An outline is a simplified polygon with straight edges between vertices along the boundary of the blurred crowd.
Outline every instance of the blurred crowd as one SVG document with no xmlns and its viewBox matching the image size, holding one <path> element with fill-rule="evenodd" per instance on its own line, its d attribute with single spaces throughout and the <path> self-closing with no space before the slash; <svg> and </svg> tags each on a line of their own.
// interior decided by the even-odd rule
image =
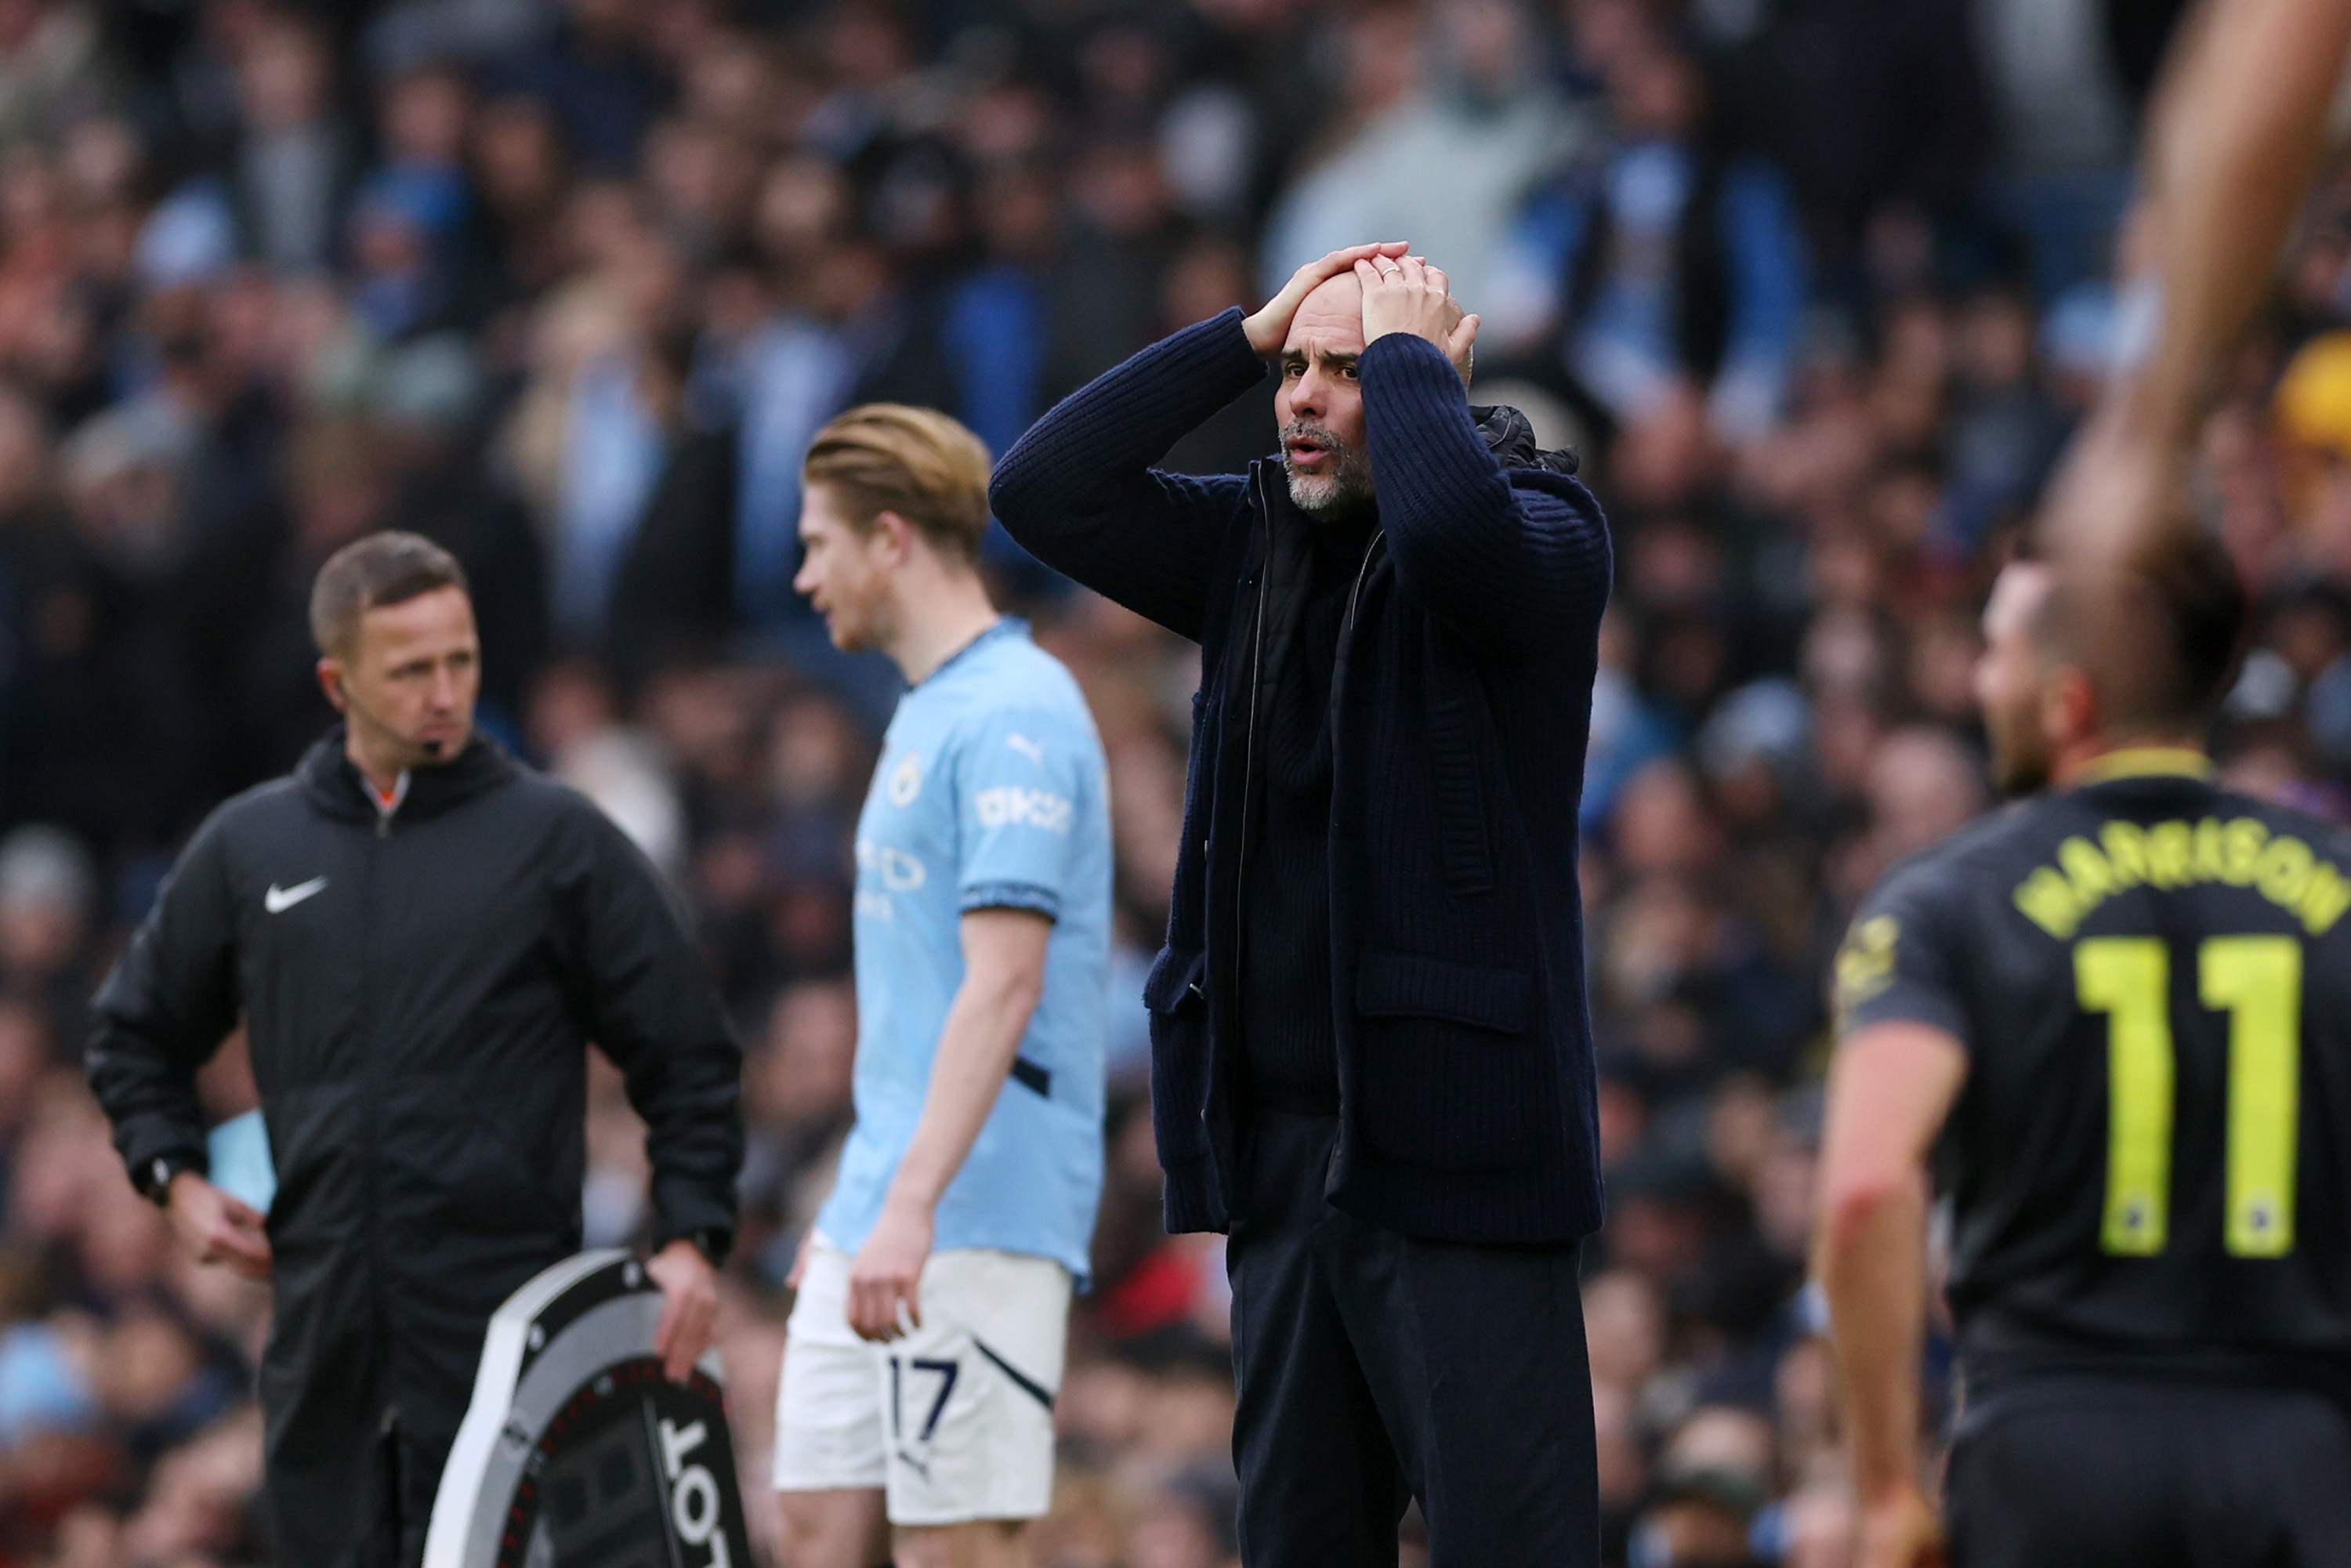
<svg viewBox="0 0 2351 1568">
<path fill-rule="evenodd" d="M 231 1568 L 264 1563 L 252 1378 L 266 1295 L 183 1260 L 121 1173 L 77 1064 L 89 993 L 192 827 L 225 795 L 285 768 L 328 724 L 303 612 L 311 573 L 338 546 L 381 526 L 421 530 L 461 557 L 484 624 L 486 728 L 597 799 L 677 883 L 741 1029 L 752 1148 L 723 1328 L 747 1496 L 762 1499 L 789 1264 L 850 1118 L 849 836 L 895 682 L 879 661 L 835 655 L 790 590 L 802 446 L 841 407 L 885 397 L 953 411 L 1000 453 L 1052 399 L 1173 328 L 1259 298 L 1301 260 L 1357 239 L 1407 238 L 1485 319 L 1476 399 L 1524 407 L 1549 444 L 1574 444 L 1613 519 L 1617 560 L 1582 812 L 1611 1218 L 1584 1256 L 1611 1563 L 1844 1568 L 1852 1541 L 1817 1315 L 1802 1288 L 1824 1048 L 1823 957 L 1870 880 L 1989 805 L 1968 685 L 1981 591 L 2135 318 L 2116 291 L 2135 138 L 2178 4 L 2068 0 L 0 0 L 0 1568 Z M 1051 1568 L 1229 1568 L 1231 1394 L 1218 1243 L 1160 1231 L 1139 984 L 1165 918 L 1196 659 L 1186 644 L 1058 580 L 997 536 L 993 582 L 1085 685 L 1112 759 L 1119 920 L 1109 1188 L 1061 1406 L 1064 1466 L 1040 1560 Z M 2325 189 L 2294 243 L 2283 294 L 2208 430 L 2201 498 L 2262 600 L 2262 629 L 2221 737 L 2233 780 L 2343 819 L 2351 759 L 2351 183 Z M 626 1242 L 644 1221 L 642 1130 L 599 1061 L 583 1212 L 591 1243 Z M 1171 466 L 1231 472 L 1271 447 L 1270 386 L 1182 443 Z M 204 1081 L 223 1118 L 254 1094 L 234 1040 Z"/>
</svg>

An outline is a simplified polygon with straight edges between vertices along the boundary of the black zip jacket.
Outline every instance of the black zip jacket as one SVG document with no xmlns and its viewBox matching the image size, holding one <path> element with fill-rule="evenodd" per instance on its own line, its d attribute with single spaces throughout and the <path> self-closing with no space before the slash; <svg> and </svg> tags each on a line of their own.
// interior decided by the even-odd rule
<svg viewBox="0 0 2351 1568">
<path fill-rule="evenodd" d="M 1428 1239 L 1498 1243 L 1563 1241 L 1596 1229 L 1603 1211 L 1577 865 L 1577 811 L 1610 556 L 1604 518 L 1587 489 L 1536 451 L 1530 426 L 1512 410 L 1473 411 L 1443 352 L 1423 340 L 1395 334 L 1369 345 L 1359 364 L 1378 513 L 1343 621 L 1331 687 L 1332 789 L 1329 848 L 1332 994 L 1297 1003 L 1332 1009 L 1338 1054 L 1342 1129 L 1326 1195 L 1357 1218 Z M 1263 775 L 1252 745 L 1268 671 L 1290 654 L 1305 546 L 1278 460 L 1260 460 L 1247 477 L 1186 478 L 1150 468 L 1173 444 L 1264 375 L 1233 309 L 1144 350 L 1056 406 L 1005 456 L 990 488 L 994 511 L 1018 540 L 1046 563 L 1201 645 L 1203 657 L 1167 943 L 1145 987 L 1154 1035 L 1154 1108 L 1170 1229 L 1225 1229 L 1235 1174 L 1234 1051 L 1249 797 Z"/>
<path fill-rule="evenodd" d="M 340 728 L 312 747 L 295 772 L 225 803 L 203 824 L 98 998 L 88 1072 L 133 1176 L 145 1186 L 159 1161 L 204 1168 L 204 1130 L 193 1075 L 243 1016 L 279 1183 L 269 1216 L 276 1312 L 261 1379 L 279 1562 L 331 1564 L 392 1512 L 401 1532 L 418 1531 L 470 1391 L 487 1317 L 525 1280 L 580 1247 L 587 1042 L 617 1062 L 648 1129 L 657 1242 L 695 1235 L 721 1252 L 735 1226 L 734 1185 L 741 1155 L 737 1051 L 701 961 L 650 864 L 585 797 L 519 766 L 485 737 L 446 765 L 415 770 L 401 805 L 386 816 L 345 756 Z"/>
</svg>

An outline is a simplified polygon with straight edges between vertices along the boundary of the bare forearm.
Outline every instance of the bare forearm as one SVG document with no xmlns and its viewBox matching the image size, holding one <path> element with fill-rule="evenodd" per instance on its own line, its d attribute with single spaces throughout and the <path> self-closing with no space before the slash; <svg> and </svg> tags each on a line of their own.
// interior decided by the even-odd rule
<svg viewBox="0 0 2351 1568">
<path fill-rule="evenodd" d="M 891 1187 L 889 1200 L 934 1207 L 968 1155 L 1010 1071 L 1038 998 L 1034 987 L 1017 977 L 994 978 L 973 976 L 959 988 L 941 1033 L 921 1116 Z"/>
<path fill-rule="evenodd" d="M 1823 1239 L 1818 1271 L 1830 1305 L 1832 1343 L 1844 1386 L 1854 1485 L 1864 1500 L 1917 1482 L 1918 1469 L 1919 1365 L 1925 1286 L 1926 1185 L 1922 1176 L 1838 1206 Z"/>
<path fill-rule="evenodd" d="M 2323 155 L 2326 118 L 2351 41 L 2351 8 L 2335 0 L 2218 0 L 2189 42 L 2191 53 L 2171 87 L 2148 146 L 2149 174 L 2158 214 L 2163 303 L 2161 327 L 2152 357 L 2129 391 L 2134 421 L 2153 440 L 2174 447 L 2191 440 L 2227 354 L 2273 284 L 2279 251 Z"/>
</svg>

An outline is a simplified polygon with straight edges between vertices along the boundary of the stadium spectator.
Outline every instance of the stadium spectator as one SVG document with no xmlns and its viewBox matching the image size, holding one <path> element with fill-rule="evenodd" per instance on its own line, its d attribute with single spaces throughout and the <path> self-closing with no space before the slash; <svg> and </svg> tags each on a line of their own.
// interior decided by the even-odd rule
<svg viewBox="0 0 2351 1568">
<path fill-rule="evenodd" d="M 244 42 L 235 65 L 240 136 L 229 170 L 228 199 L 250 251 L 284 276 L 315 272 L 329 266 L 340 249 L 335 220 L 357 171 L 353 132 L 333 111 L 335 64 L 319 25 L 291 16 L 273 17 Z"/>
<path fill-rule="evenodd" d="M 1612 144 L 1540 187 L 1517 219 L 1503 267 L 1491 290 L 1496 329 L 1488 349 L 1555 354 L 1580 391 L 1622 424 L 1663 419 L 1671 402 L 1700 402 L 1716 439 L 1740 445 L 1771 427 L 1785 393 L 1804 287 L 1801 243 L 1784 180 L 1764 158 L 1729 156 L 1709 133 L 1700 64 L 1667 37 L 1646 33 L 1616 51 L 1608 69 Z"/>
</svg>

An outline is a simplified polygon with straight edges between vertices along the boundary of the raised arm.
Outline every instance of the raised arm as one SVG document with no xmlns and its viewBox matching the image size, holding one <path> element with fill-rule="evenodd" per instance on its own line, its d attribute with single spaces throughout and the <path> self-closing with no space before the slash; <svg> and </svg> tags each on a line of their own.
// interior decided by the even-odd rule
<svg viewBox="0 0 2351 1568">
<path fill-rule="evenodd" d="M 1179 439 L 1262 377 L 1264 368 L 1248 344 L 1238 308 L 1165 339 L 1096 378 L 1043 415 L 998 463 L 990 486 L 990 507 L 1010 535 L 1040 560 L 1092 589 L 1187 638 L 1199 638 L 1222 530 L 1230 518 L 1244 481 L 1237 477 L 1191 478 L 1152 468 Z"/>
<path fill-rule="evenodd" d="M 998 463 L 989 491 L 992 509 L 1012 537 L 1045 563 L 1183 636 L 1200 636 L 1217 556 L 1247 481 L 1234 476 L 1193 479 L 1151 467 L 1180 439 L 1263 377 L 1265 361 L 1279 351 L 1299 304 L 1312 288 L 1367 256 L 1399 253 L 1401 245 L 1352 246 L 1301 268 L 1273 299 L 1247 317 L 1237 308 L 1170 336 L 1098 377 L 1045 413 Z"/>
<path fill-rule="evenodd" d="M 2184 34 L 2182 55 L 2148 138 L 2147 180 L 2158 214 L 2163 297 L 2158 342 L 2127 392 L 2141 405 L 2137 415 L 2155 437 L 2177 444 L 2189 441 L 2223 359 L 2274 284 L 2280 249 L 2318 170 L 2327 140 L 2327 123 L 2351 46 L 2351 8 L 2335 0 L 2215 0 Z"/>
<path fill-rule="evenodd" d="M 1564 476 L 1530 476 L 1514 484 L 1479 433 L 1467 402 L 1466 375 L 1479 319 L 1460 314 L 1441 271 L 1407 256 L 1392 276 L 1363 265 L 1364 350 L 1360 371 L 1374 486 L 1400 584 L 1467 639 L 1494 650 L 1536 654 L 1557 639 L 1562 608 L 1588 603 L 1595 614 L 1607 591 L 1609 560 L 1604 522 L 1588 490 Z"/>
<path fill-rule="evenodd" d="M 2147 141 L 2144 175 L 2156 240 L 2157 330 L 2142 361 L 2112 386 L 2069 450 L 2040 518 L 2041 541 L 2059 565 L 2085 582 L 2141 555 L 2171 530 L 2194 526 L 2189 471 L 2202 423 L 2228 361 L 2259 306 L 2273 288 L 2280 249 L 2310 187 L 2326 144 L 2328 113 L 2351 46 L 2351 8 L 2335 0 L 2212 0 L 2183 30 Z"/>
</svg>

